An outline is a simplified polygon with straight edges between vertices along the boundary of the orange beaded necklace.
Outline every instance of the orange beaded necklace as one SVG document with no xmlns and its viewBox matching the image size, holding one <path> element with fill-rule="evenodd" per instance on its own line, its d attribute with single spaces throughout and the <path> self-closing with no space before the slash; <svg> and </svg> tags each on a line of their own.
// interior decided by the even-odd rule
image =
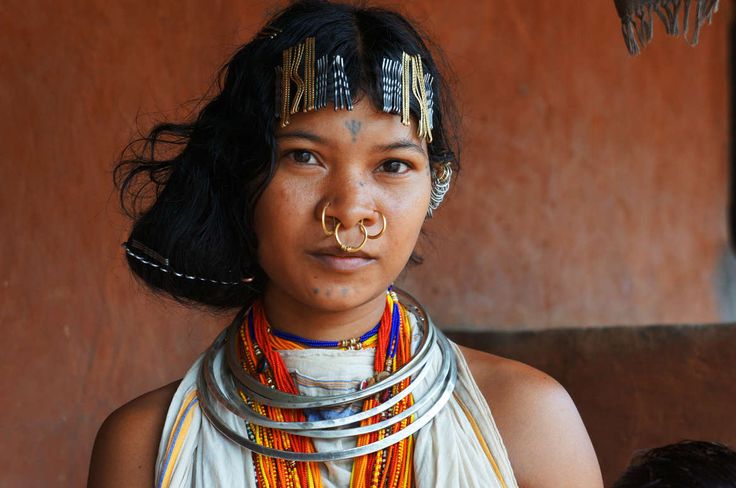
<svg viewBox="0 0 736 488">
<path fill-rule="evenodd" d="M 299 394 L 278 350 L 304 348 L 303 344 L 272 335 L 261 301 L 256 301 L 240 328 L 240 358 L 244 370 L 264 384 L 290 394 Z M 361 343 L 356 340 L 339 341 L 340 349 L 375 347 L 374 376 L 364 381 L 362 387 L 367 387 L 387 377 L 411 359 L 411 328 L 406 309 L 399 302 L 395 293 L 391 290 L 386 296 L 386 305 L 376 334 Z M 410 488 L 414 482 L 412 465 L 414 440 L 412 435 L 375 453 L 363 455 L 353 461 L 350 488 Z M 322 488 L 319 464 L 312 462 L 298 462 L 265 456 L 254 452 L 253 457 L 257 486 L 264 488 Z M 246 429 L 249 439 L 263 446 L 289 451 L 311 453 L 316 451 L 310 438 L 297 435 L 247 422 Z M 302 411 L 261 405 L 251 399 L 241 391 L 240 396 L 246 404 L 260 414 L 280 422 L 301 422 L 306 419 Z M 413 415 L 389 427 L 357 437 L 357 446 L 371 444 L 403 429 L 415 419 Z M 382 413 L 361 421 L 360 426 L 372 425 L 403 412 L 414 404 L 413 396 L 409 394 L 395 405 Z M 382 393 L 363 401 L 363 411 L 377 406 L 396 395 L 409 385 L 411 379 L 407 378 Z"/>
</svg>

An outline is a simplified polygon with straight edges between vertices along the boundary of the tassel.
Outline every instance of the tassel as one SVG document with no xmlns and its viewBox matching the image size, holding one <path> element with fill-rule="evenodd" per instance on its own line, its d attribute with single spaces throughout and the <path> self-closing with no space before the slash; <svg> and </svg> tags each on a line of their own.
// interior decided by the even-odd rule
<svg viewBox="0 0 736 488">
<path fill-rule="evenodd" d="M 622 32 L 627 49 L 631 55 L 637 55 L 651 40 L 653 35 L 652 14 L 660 18 L 668 35 L 677 36 L 681 33 L 692 46 L 698 45 L 701 26 L 706 22 L 711 23 L 713 14 L 718 10 L 719 0 L 614 0 L 617 10 L 622 22 Z M 694 3 L 695 18 L 691 25 L 690 18 L 691 3 Z M 680 11 L 682 11 L 683 20 L 681 30 L 679 23 Z M 688 31 L 693 32 L 688 40 Z"/>
</svg>

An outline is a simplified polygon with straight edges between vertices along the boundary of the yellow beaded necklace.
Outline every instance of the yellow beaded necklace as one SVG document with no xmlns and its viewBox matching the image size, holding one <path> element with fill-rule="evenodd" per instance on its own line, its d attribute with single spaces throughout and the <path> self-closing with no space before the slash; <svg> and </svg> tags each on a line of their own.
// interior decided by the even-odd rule
<svg viewBox="0 0 736 488">
<path fill-rule="evenodd" d="M 297 389 L 278 351 L 288 349 L 304 349 L 304 344 L 271 335 L 261 302 L 256 302 L 240 328 L 240 356 L 243 369 L 264 384 L 287 393 L 298 394 Z M 376 351 L 374 366 L 375 375 L 361 386 L 366 387 L 387 377 L 411 359 L 411 328 L 406 309 L 400 304 L 395 293 L 391 292 L 387 294 L 385 309 L 377 333 L 364 341 L 339 341 L 342 349 L 375 347 Z M 413 435 L 381 450 L 354 459 L 350 484 L 351 488 L 410 488 L 413 483 Z M 253 453 L 253 457 L 257 486 L 264 488 L 322 488 L 318 463 L 290 461 Z M 247 423 L 246 430 L 249 438 L 262 446 L 295 452 L 316 452 L 311 439 L 280 430 Z M 301 411 L 261 405 L 251 399 L 241 391 L 240 396 L 246 404 L 261 415 L 280 422 L 298 422 L 306 420 Z M 369 445 L 401 430 L 415 420 L 413 415 L 389 427 L 357 437 L 357 446 Z M 361 421 L 360 426 L 372 425 L 403 412 L 414 404 L 413 396 L 409 394 L 394 406 L 380 414 Z M 363 401 L 363 411 L 374 407 L 396 395 L 410 384 L 411 379 L 407 378 L 380 394 Z"/>
</svg>

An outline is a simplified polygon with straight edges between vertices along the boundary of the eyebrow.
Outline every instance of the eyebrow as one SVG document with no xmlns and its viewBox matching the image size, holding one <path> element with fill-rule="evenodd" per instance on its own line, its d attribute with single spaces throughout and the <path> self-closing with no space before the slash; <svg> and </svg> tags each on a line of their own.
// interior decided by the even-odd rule
<svg viewBox="0 0 736 488">
<path fill-rule="evenodd" d="M 299 130 L 293 130 L 276 135 L 275 139 L 289 139 L 293 138 L 300 139 L 305 139 L 317 143 L 322 143 L 327 142 L 323 138 L 313 133 L 307 131 Z"/>
<path fill-rule="evenodd" d="M 416 152 L 421 155 L 426 157 L 427 155 L 423 147 L 408 139 L 401 139 L 391 143 L 380 145 L 375 145 L 374 149 L 381 152 L 388 152 L 399 149 L 407 149 Z M 275 139 L 305 139 L 315 143 L 325 144 L 327 140 L 320 136 L 311 132 L 303 130 L 292 130 L 277 135 Z"/>
<path fill-rule="evenodd" d="M 395 142 L 384 145 L 378 145 L 373 147 L 382 152 L 388 152 L 392 150 L 401 149 L 408 149 L 417 152 L 423 156 L 427 156 L 425 150 L 419 145 L 412 141 L 408 139 L 402 139 Z"/>
</svg>

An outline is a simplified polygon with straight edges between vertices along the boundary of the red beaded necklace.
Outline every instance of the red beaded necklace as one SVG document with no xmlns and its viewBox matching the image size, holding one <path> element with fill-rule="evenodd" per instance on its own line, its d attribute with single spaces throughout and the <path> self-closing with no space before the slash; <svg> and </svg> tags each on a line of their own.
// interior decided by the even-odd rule
<svg viewBox="0 0 736 488">
<path fill-rule="evenodd" d="M 256 301 L 240 328 L 240 357 L 244 369 L 263 383 L 286 393 L 300 394 L 278 351 L 290 342 L 272 335 L 261 301 Z M 356 458 L 353 464 L 350 487 L 359 488 L 410 488 L 413 483 L 412 463 L 414 439 L 410 436 L 379 451 Z M 408 362 L 411 357 L 411 328 L 405 308 L 400 304 L 395 292 L 387 292 L 386 305 L 375 339 L 374 376 L 362 383 L 366 387 L 385 378 Z M 252 453 L 258 487 L 318 488 L 322 486 L 318 463 L 289 461 Z M 316 452 L 310 438 L 248 423 L 246 428 L 249 439 L 267 447 L 296 452 Z M 260 414 L 281 422 L 297 422 L 306 420 L 302 411 L 260 405 L 241 392 L 242 400 Z M 373 443 L 406 427 L 415 418 L 412 416 L 390 427 L 358 437 L 357 445 L 361 446 Z M 413 405 L 413 396 L 409 394 L 391 408 L 379 415 L 363 420 L 361 426 L 372 425 L 404 411 Z M 377 395 L 362 402 L 364 411 L 385 402 L 408 386 L 411 380 L 407 378 L 383 393 L 379 399 Z M 339 342 L 354 345 L 355 340 Z M 304 347 L 295 342 L 293 348 Z"/>
</svg>

